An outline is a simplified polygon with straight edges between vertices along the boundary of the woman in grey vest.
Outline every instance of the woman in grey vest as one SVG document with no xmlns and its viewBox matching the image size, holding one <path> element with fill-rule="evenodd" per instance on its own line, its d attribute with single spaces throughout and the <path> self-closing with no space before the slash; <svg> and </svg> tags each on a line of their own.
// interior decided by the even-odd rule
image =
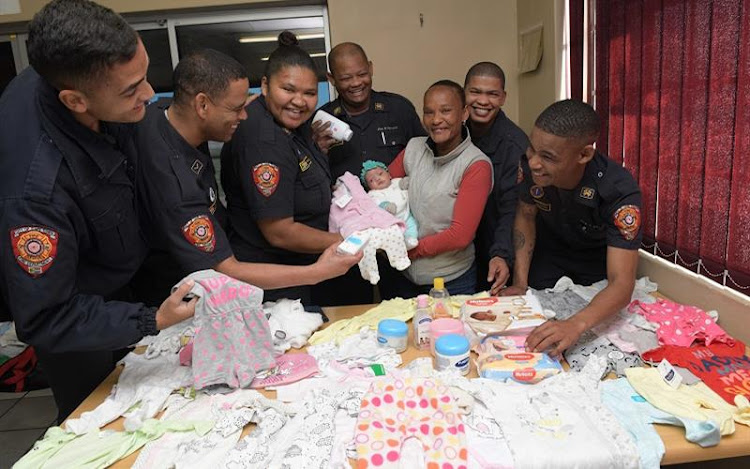
<svg viewBox="0 0 750 469">
<path fill-rule="evenodd" d="M 476 266 L 473 240 L 493 183 L 492 166 L 488 157 L 472 144 L 468 130 L 464 123 L 468 117 L 463 88 L 452 80 L 442 80 L 431 85 L 425 93 L 422 120 L 429 136 L 411 138 L 404 150 L 388 168 L 393 177 L 409 176 L 409 203 L 419 226 L 419 245 L 408 252 L 413 264 L 403 273 L 406 279 L 395 286 L 396 292 L 384 292 L 386 297 L 391 293 L 406 298 L 429 292 L 435 277 L 443 277 L 450 294 L 472 294 L 476 288 Z"/>
</svg>

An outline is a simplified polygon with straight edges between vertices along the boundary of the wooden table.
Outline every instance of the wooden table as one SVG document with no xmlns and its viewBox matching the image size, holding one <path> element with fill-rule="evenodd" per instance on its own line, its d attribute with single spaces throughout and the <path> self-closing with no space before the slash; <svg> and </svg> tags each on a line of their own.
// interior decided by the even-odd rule
<svg viewBox="0 0 750 469">
<path fill-rule="evenodd" d="M 684 428 L 667 425 L 656 424 L 655 428 L 662 439 L 666 448 L 666 452 L 662 460 L 662 465 L 667 465 L 729 458 L 745 456 L 750 456 L 750 428 L 744 425 L 737 424 L 735 433 L 729 436 L 722 437 L 719 445 L 709 448 L 702 448 L 696 444 L 690 443 L 685 439 Z M 109 395 L 112 388 L 117 382 L 122 368 L 118 368 L 111 373 L 72 414 L 69 418 L 78 418 L 84 412 L 94 409 Z M 331 322 L 356 316 L 370 309 L 374 305 L 354 305 L 356 306 L 330 307 L 323 309 Z M 402 356 L 404 363 L 408 363 L 419 357 L 431 357 L 429 351 L 419 351 L 413 346 L 412 335 L 412 328 L 409 327 L 409 346 Z M 132 466 L 137 458 L 137 452 L 110 467 L 116 468 L 128 468 Z M 103 428 L 119 430 L 123 429 L 122 423 L 124 419 L 121 418 Z M 267 396 L 275 399 L 275 391 L 260 391 Z M 477 377 L 477 373 L 473 366 L 468 378 Z M 254 425 L 250 424 L 244 429 L 243 436 L 251 430 Z"/>
</svg>

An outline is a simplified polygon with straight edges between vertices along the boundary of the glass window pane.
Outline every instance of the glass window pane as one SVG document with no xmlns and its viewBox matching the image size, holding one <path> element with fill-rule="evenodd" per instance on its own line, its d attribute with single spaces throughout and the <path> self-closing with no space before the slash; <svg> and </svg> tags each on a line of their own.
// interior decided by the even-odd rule
<svg viewBox="0 0 750 469">
<path fill-rule="evenodd" d="M 0 42 L 0 93 L 1 95 L 5 88 L 16 75 L 15 65 L 11 43 L 9 42 Z"/>
<path fill-rule="evenodd" d="M 172 74 L 173 70 L 171 60 L 168 32 L 166 29 L 139 30 L 140 35 L 149 57 L 148 80 L 156 93 L 173 92 L 172 79 Z"/>
</svg>

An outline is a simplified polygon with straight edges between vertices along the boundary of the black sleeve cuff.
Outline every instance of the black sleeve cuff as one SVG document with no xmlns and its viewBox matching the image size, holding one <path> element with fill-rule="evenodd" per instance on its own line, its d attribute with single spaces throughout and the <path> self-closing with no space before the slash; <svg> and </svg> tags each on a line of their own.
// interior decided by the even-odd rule
<svg viewBox="0 0 750 469">
<path fill-rule="evenodd" d="M 157 335 L 159 331 L 158 330 L 156 324 L 156 317 L 157 307 L 145 307 L 143 314 L 141 314 L 138 320 L 138 329 L 143 336 L 148 336 Z"/>
</svg>

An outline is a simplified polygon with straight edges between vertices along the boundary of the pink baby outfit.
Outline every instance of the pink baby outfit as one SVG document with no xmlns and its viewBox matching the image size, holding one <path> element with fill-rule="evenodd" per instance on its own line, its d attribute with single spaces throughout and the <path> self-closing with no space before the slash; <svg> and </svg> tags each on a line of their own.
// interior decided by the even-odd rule
<svg viewBox="0 0 750 469">
<path fill-rule="evenodd" d="M 680 304 L 664 299 L 659 299 L 654 303 L 643 303 L 637 300 L 632 302 L 628 308 L 629 312 L 642 314 L 648 321 L 658 323 L 657 335 L 659 343 L 665 345 L 674 345 L 688 347 L 695 341 L 707 345 L 716 342 L 731 344 L 735 341 L 704 311 L 696 307 Z"/>
<path fill-rule="evenodd" d="M 357 468 L 398 468 L 404 441 L 413 437 L 419 440 L 424 451 L 426 469 L 467 469 L 467 454 L 465 430 L 458 413 L 459 409 L 446 386 L 439 381 L 421 378 L 389 378 L 383 377 L 375 380 L 362 400 L 356 428 L 355 440 L 358 458 Z"/>
<path fill-rule="evenodd" d="M 385 251 L 391 266 L 401 272 L 411 265 L 404 237 L 406 226 L 403 221 L 378 206 L 375 201 L 367 195 L 358 178 L 347 171 L 345 174 L 338 178 L 337 186 L 333 193 L 332 203 L 329 218 L 329 231 L 339 233 L 345 237 L 357 231 L 364 232 L 370 235 L 363 251 L 363 257 L 358 264 L 362 277 L 374 285 L 378 283 L 380 279 L 377 262 L 376 253 L 379 249 Z"/>
<path fill-rule="evenodd" d="M 226 385 L 232 388 L 248 388 L 258 372 L 272 368 L 275 364 L 272 342 L 269 327 L 261 306 L 264 292 L 256 287 L 211 270 L 203 270 L 191 274 L 180 283 L 192 279 L 195 283 L 190 293 L 198 297 L 194 316 L 195 332 L 192 357 L 193 376 L 195 389 L 201 389 L 213 385 Z"/>
</svg>

